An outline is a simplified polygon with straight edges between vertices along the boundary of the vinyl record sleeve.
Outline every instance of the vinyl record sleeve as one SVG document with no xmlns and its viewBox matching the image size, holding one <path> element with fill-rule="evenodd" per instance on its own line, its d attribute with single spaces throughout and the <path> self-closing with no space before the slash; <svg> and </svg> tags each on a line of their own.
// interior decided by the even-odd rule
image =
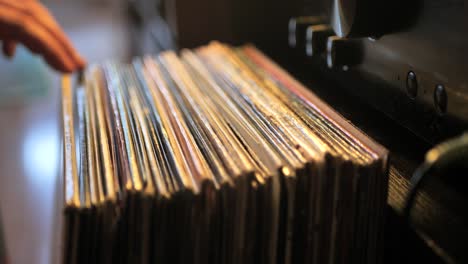
<svg viewBox="0 0 468 264">
<path fill-rule="evenodd" d="M 62 93 L 62 118 L 64 137 L 65 218 L 63 263 L 345 263 L 380 263 L 388 179 L 386 150 L 352 125 L 253 46 L 234 47 L 214 42 L 194 50 L 170 51 L 134 59 L 130 64 L 111 62 L 90 66 L 85 73 L 82 83 L 74 86 L 69 78 L 64 78 Z"/>
</svg>

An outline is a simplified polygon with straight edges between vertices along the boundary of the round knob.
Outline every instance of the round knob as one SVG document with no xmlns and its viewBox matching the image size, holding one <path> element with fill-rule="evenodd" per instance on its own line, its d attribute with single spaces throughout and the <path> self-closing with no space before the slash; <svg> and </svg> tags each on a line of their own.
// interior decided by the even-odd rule
<svg viewBox="0 0 468 264">
<path fill-rule="evenodd" d="M 340 37 L 347 37 L 351 31 L 353 23 L 355 18 L 356 12 L 356 0 L 343 1 L 341 0 L 334 0 L 333 3 L 331 18 L 331 22 L 332 26 L 335 31 L 336 35 Z"/>
<path fill-rule="evenodd" d="M 322 54 L 326 51 L 327 41 L 328 37 L 333 36 L 333 30 L 330 25 L 324 24 L 309 26 L 306 31 L 306 54 L 309 56 L 314 56 Z"/>
<path fill-rule="evenodd" d="M 290 47 L 295 48 L 299 47 L 304 45 L 306 30 L 309 26 L 323 23 L 325 20 L 325 18 L 321 16 L 310 16 L 306 17 L 297 17 L 289 19 L 288 30 L 289 35 L 288 40 Z"/>
<path fill-rule="evenodd" d="M 341 69 L 346 70 L 350 67 L 360 64 L 362 60 L 363 54 L 362 46 L 360 40 L 356 39 L 349 39 L 341 38 L 337 36 L 332 36 L 328 38 L 327 45 L 327 64 L 329 68 Z"/>
<path fill-rule="evenodd" d="M 331 11 L 332 25 L 337 35 L 341 37 L 378 37 L 385 34 L 399 30 L 409 25 L 414 19 L 418 10 L 417 1 L 393 0 L 333 0 L 333 6 Z"/>
</svg>

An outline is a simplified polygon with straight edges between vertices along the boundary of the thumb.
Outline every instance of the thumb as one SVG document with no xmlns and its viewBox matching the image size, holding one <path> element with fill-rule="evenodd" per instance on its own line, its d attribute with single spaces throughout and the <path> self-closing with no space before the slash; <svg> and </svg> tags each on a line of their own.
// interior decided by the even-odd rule
<svg viewBox="0 0 468 264">
<path fill-rule="evenodd" d="M 2 49 L 5 56 L 9 58 L 11 58 L 14 56 L 16 49 L 17 44 L 16 41 L 10 40 L 5 40 L 3 43 Z"/>
</svg>

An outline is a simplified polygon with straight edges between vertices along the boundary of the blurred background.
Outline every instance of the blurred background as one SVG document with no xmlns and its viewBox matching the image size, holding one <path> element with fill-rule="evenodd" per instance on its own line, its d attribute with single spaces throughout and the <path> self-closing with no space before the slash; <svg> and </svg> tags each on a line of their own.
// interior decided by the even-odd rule
<svg viewBox="0 0 468 264">
<path fill-rule="evenodd" d="M 11 263 L 57 263 L 60 248 L 61 182 L 61 158 L 62 152 L 60 128 L 60 75 L 49 68 L 41 59 L 22 47 L 18 47 L 15 57 L 9 60 L 0 56 L 0 79 L 2 83 L 0 90 L 0 219 L 3 224 L 3 230 L 6 247 Z M 202 45 L 213 39 L 230 42 L 236 44 L 256 39 L 267 46 L 275 46 L 281 42 L 264 36 L 272 36 L 271 31 L 281 29 L 287 30 L 287 16 L 283 6 L 278 9 L 280 1 L 255 1 L 255 6 L 248 1 L 210 0 L 193 1 L 173 0 L 82 0 L 78 1 L 66 0 L 41 0 L 50 10 L 78 50 L 90 64 L 110 60 L 128 61 L 132 56 L 144 54 L 154 54 L 160 51 L 180 47 L 192 47 Z M 265 16 L 271 17 L 274 12 L 280 19 L 261 19 Z"/>
</svg>

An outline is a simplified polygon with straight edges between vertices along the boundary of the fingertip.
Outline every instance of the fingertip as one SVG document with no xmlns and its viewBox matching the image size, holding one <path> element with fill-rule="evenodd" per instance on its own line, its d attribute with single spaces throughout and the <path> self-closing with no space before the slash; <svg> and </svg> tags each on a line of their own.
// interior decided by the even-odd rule
<svg viewBox="0 0 468 264">
<path fill-rule="evenodd" d="M 61 73 L 68 74 L 73 72 L 74 71 L 70 68 L 62 65 L 55 65 L 49 64 L 52 68 Z"/>
<path fill-rule="evenodd" d="M 2 48 L 3 52 L 6 57 L 10 59 L 14 56 L 16 49 L 16 42 L 12 41 L 4 41 Z"/>
<path fill-rule="evenodd" d="M 78 57 L 76 61 L 76 64 L 77 70 L 83 70 L 86 66 L 87 62 L 82 57 Z"/>
<path fill-rule="evenodd" d="M 43 56 L 45 60 L 51 67 L 60 72 L 65 73 L 70 73 L 74 71 L 75 69 L 74 65 L 65 60 L 62 59 L 58 57 L 52 56 L 47 54 Z"/>
<path fill-rule="evenodd" d="M 54 54 L 45 54 L 44 57 L 48 64 L 58 71 L 59 71 L 63 73 L 71 73 L 77 70 L 78 66 L 72 59 L 65 57 L 61 57 Z"/>
<path fill-rule="evenodd" d="M 69 68 L 61 68 L 57 70 L 64 74 L 70 74 L 74 72 L 74 70 Z"/>
<path fill-rule="evenodd" d="M 62 73 L 71 73 L 75 71 L 76 69 L 76 68 L 69 65 L 62 65 L 64 66 L 59 69 Z"/>
</svg>

